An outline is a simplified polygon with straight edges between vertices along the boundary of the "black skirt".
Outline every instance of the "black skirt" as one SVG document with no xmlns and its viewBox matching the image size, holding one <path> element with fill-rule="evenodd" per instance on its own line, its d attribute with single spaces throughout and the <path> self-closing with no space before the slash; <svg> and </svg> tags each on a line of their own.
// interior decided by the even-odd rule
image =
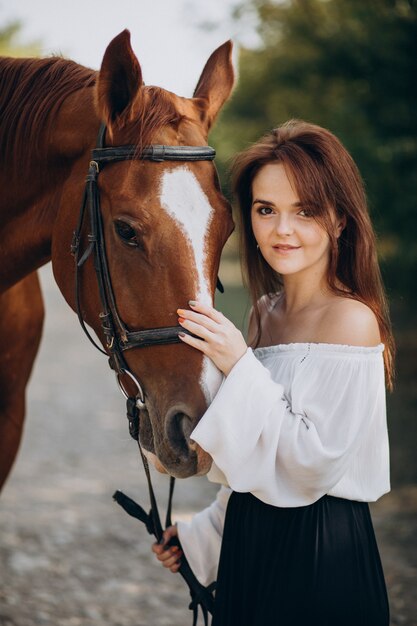
<svg viewBox="0 0 417 626">
<path fill-rule="evenodd" d="M 281 508 L 265 504 L 251 494 L 232 492 L 227 508 L 219 566 L 214 616 L 212 626 L 379 626 L 389 626 L 389 608 L 384 577 L 369 510 L 367 503 L 326 496 L 311 505 L 293 508 Z"/>
</svg>

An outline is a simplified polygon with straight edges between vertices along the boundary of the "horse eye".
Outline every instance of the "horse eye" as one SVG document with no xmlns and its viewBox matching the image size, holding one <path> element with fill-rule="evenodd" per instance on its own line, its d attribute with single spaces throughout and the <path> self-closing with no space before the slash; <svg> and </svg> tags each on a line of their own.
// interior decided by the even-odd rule
<svg viewBox="0 0 417 626">
<path fill-rule="evenodd" d="M 136 232 L 132 226 L 125 222 L 119 220 L 115 222 L 115 229 L 118 236 L 127 244 L 131 246 L 138 246 L 138 242 Z"/>
</svg>

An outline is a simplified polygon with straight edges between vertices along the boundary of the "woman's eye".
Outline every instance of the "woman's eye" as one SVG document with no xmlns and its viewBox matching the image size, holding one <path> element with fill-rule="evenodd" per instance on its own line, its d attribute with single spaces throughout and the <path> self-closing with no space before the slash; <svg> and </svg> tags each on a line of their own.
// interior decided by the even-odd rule
<svg viewBox="0 0 417 626">
<path fill-rule="evenodd" d="M 132 226 L 125 222 L 119 220 L 115 222 L 115 229 L 118 236 L 127 244 L 131 246 L 138 246 L 139 244 L 137 237 L 136 232 Z"/>
<path fill-rule="evenodd" d="M 257 210 L 259 214 L 264 215 L 269 215 L 272 213 L 272 209 L 269 207 L 259 207 Z"/>
<path fill-rule="evenodd" d="M 312 217 L 313 215 L 312 211 L 308 209 L 303 209 L 299 211 L 298 214 L 304 217 Z"/>
</svg>

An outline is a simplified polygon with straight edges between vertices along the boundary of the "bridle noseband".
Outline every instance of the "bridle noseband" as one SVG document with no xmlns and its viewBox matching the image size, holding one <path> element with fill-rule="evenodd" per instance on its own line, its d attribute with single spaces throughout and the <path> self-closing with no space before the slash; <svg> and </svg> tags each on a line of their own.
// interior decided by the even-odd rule
<svg viewBox="0 0 417 626">
<path fill-rule="evenodd" d="M 106 251 L 98 185 L 98 177 L 103 168 L 110 163 L 132 160 L 136 159 L 157 162 L 174 161 L 178 162 L 207 160 L 212 161 L 215 157 L 215 150 L 208 146 L 179 146 L 150 145 L 139 151 L 136 146 L 128 145 L 113 147 L 104 147 L 106 127 L 101 124 L 97 140 L 97 147 L 93 149 L 77 225 L 72 237 L 71 250 L 75 260 L 75 307 L 81 327 L 91 343 L 102 353 L 109 357 L 109 365 L 115 371 L 118 384 L 126 399 L 127 413 L 130 434 L 138 443 L 148 483 L 151 508 L 149 514 L 139 505 L 119 491 L 114 494 L 114 499 L 131 515 L 144 523 L 149 533 L 154 535 L 160 543 L 163 531 L 151 479 L 148 463 L 139 441 L 139 412 L 146 407 L 146 399 L 142 385 L 131 371 L 124 356 L 124 352 L 131 349 L 149 346 L 172 344 L 181 342 L 178 336 L 179 331 L 191 334 L 181 326 L 164 327 L 141 330 L 130 330 L 119 315 L 113 290 Z M 104 351 L 93 338 L 86 326 L 82 313 L 80 298 L 80 269 L 91 255 L 93 257 L 101 304 L 100 321 L 106 344 Z M 205 624 L 208 625 L 208 612 L 213 613 L 213 585 L 206 588 L 198 582 L 183 554 L 179 572 L 188 584 L 192 598 L 189 607 L 193 612 L 193 626 L 197 622 L 198 608 L 201 607 Z M 88 245 L 81 254 L 80 246 L 85 217 L 88 211 L 90 230 L 87 236 Z M 171 507 L 175 478 L 171 477 L 165 527 L 171 526 Z M 124 374 L 136 385 L 136 395 L 131 397 L 121 381 Z M 217 288 L 223 293 L 222 284 L 217 277 Z M 179 543 L 174 539 L 170 544 Z"/>
</svg>

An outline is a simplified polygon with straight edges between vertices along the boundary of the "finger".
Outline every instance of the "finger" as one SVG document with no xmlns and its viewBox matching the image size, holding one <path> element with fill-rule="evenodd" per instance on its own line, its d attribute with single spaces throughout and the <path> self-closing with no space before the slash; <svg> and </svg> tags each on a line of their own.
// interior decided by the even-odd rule
<svg viewBox="0 0 417 626">
<path fill-rule="evenodd" d="M 169 569 L 174 565 L 176 565 L 178 561 L 178 557 L 174 556 L 164 561 L 162 565 L 168 569 Z"/>
<path fill-rule="evenodd" d="M 179 555 L 181 551 L 180 550 L 177 546 L 174 546 L 168 550 L 166 550 L 161 554 L 157 557 L 160 561 L 165 563 L 169 561 L 170 559 L 174 559 L 175 560 Z"/>
<path fill-rule="evenodd" d="M 206 354 L 208 349 L 208 343 L 205 341 L 191 336 L 185 333 L 183 333 L 179 332 L 178 335 L 181 340 L 182 341 L 187 344 L 197 349 L 203 353 Z"/>
<path fill-rule="evenodd" d="M 162 562 L 163 564 L 173 557 L 173 554 L 169 551 L 165 551 L 161 553 L 161 554 L 157 556 L 158 560 Z"/>
<path fill-rule="evenodd" d="M 213 332 L 215 332 L 218 328 L 219 324 L 207 316 L 187 309 L 177 309 L 177 312 L 180 318 L 186 319 L 196 323 L 204 327 Z"/>
<path fill-rule="evenodd" d="M 194 301 L 190 300 L 188 303 L 192 310 L 203 314 L 207 316 L 213 320 L 219 323 L 224 320 L 224 315 L 213 307 L 209 305 L 201 303 L 202 302 Z"/>
<path fill-rule="evenodd" d="M 179 569 L 181 565 L 181 560 L 180 560 L 170 568 L 170 570 L 171 572 L 176 573 Z"/>
<path fill-rule="evenodd" d="M 163 552 L 168 550 L 168 548 L 166 545 L 159 543 L 155 543 L 153 544 L 152 544 L 151 548 L 154 553 L 158 555 L 162 554 Z"/>
<path fill-rule="evenodd" d="M 180 325 L 199 337 L 204 340 L 208 341 L 212 340 L 215 336 L 215 334 L 203 326 L 195 322 L 180 317 L 178 320 Z"/>
<path fill-rule="evenodd" d="M 177 528 L 175 525 L 169 526 L 171 527 L 166 528 L 164 532 L 163 533 L 163 537 L 164 543 L 168 543 L 171 538 L 175 536 L 177 536 L 178 532 Z"/>
<path fill-rule="evenodd" d="M 171 557 L 171 558 L 163 563 L 163 566 L 168 569 L 169 569 L 178 564 L 179 556 L 178 555 Z"/>
</svg>

